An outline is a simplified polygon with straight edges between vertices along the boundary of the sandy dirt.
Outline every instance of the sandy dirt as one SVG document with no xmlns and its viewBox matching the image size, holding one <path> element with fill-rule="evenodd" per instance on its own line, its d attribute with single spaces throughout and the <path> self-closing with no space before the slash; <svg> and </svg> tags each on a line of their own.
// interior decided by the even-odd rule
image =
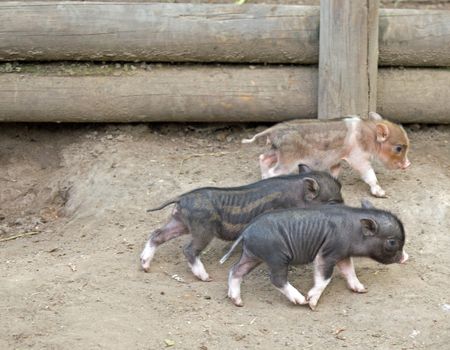
<svg viewBox="0 0 450 350">
<path fill-rule="evenodd" d="M 215 240 L 201 257 L 214 281 L 207 283 L 196 280 L 189 270 L 181 249 L 189 237 L 181 237 L 164 245 L 157 251 L 150 274 L 139 269 L 139 255 L 149 232 L 163 224 L 170 213 L 170 207 L 152 214 L 144 211 L 175 195 L 200 186 L 234 186 L 256 181 L 259 177 L 257 158 L 264 145 L 241 145 L 239 140 L 263 129 L 261 125 L 166 125 L 162 124 L 112 125 L 37 125 L 1 124 L 0 129 L 0 263 L 0 349 L 160 349 L 168 347 L 176 349 L 314 349 L 337 348 L 370 349 L 447 349 L 450 341 L 450 190 L 450 127 L 409 127 L 412 166 L 406 171 L 390 171 L 376 167 L 380 182 L 390 197 L 385 199 L 372 199 L 376 206 L 393 211 L 404 221 L 407 233 L 406 248 L 411 258 L 407 264 L 385 266 L 366 259 L 356 259 L 357 275 L 370 292 L 360 295 L 352 293 L 337 273 L 321 299 L 317 311 L 293 305 L 271 285 L 265 266 L 259 267 L 244 280 L 242 293 L 245 306 L 237 309 L 226 297 L 228 269 L 238 257 L 236 253 L 222 266 L 217 262 L 231 244 Z M 348 168 L 340 175 L 347 204 L 359 205 L 359 199 L 368 195 L 368 187 Z M 291 268 L 289 281 L 304 293 L 313 285 L 311 265 Z M 17 239 L 4 240 L 24 233 Z"/>
</svg>

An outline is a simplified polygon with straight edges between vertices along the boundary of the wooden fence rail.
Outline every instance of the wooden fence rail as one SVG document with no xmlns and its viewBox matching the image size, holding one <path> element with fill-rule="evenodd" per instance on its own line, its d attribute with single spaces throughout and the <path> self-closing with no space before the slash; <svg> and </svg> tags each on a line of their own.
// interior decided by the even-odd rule
<svg viewBox="0 0 450 350">
<path fill-rule="evenodd" d="M 318 70 L 312 66 L 283 67 L 215 66 L 190 65 L 176 66 L 155 65 L 147 69 L 137 68 L 127 72 L 113 67 L 107 74 L 100 74 L 98 67 L 84 68 L 80 71 L 68 66 L 68 71 L 59 72 L 58 67 L 43 74 L 30 72 L 25 69 L 18 73 L 0 74 L 0 121 L 43 122 L 154 122 L 158 121 L 211 122 L 266 121 L 274 122 L 296 118 L 317 118 Z M 415 68 L 405 69 L 384 68 L 379 70 L 378 83 L 378 111 L 393 120 L 401 122 L 450 123 L 450 69 Z"/>
<path fill-rule="evenodd" d="M 252 4 L 240 6 L 232 4 L 212 4 L 89 2 L 22 1 L 18 2 L 2 1 L 0 5 L 0 60 L 76 60 L 121 61 L 269 63 L 317 64 L 319 51 L 319 7 L 309 6 Z M 433 10 L 385 9 L 380 11 L 379 28 L 379 66 L 450 66 L 450 11 Z"/>
</svg>

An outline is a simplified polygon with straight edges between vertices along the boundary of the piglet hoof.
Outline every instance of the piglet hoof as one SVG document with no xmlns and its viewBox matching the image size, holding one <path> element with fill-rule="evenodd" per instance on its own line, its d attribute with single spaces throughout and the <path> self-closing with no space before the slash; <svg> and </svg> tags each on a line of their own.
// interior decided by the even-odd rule
<svg viewBox="0 0 450 350">
<path fill-rule="evenodd" d="M 309 304 L 309 303 L 306 299 L 302 294 L 298 292 L 297 294 L 289 296 L 289 299 L 293 304 L 298 305 L 304 305 Z"/>
<path fill-rule="evenodd" d="M 318 294 L 311 291 L 308 294 L 307 299 L 306 299 L 311 310 L 315 311 L 320 297 L 320 293 L 319 296 Z"/>
<path fill-rule="evenodd" d="M 201 259 L 196 258 L 193 264 L 188 263 L 190 264 L 189 265 L 193 274 L 199 279 L 205 282 L 208 282 L 212 280 L 209 276 L 209 275 L 206 271 L 203 264 L 200 260 Z"/>
<path fill-rule="evenodd" d="M 231 298 L 232 301 L 234 305 L 238 307 L 242 307 L 244 306 L 243 302 L 241 298 Z"/>
<path fill-rule="evenodd" d="M 240 307 L 244 306 L 243 305 L 243 302 L 240 296 L 241 295 L 235 295 L 237 294 L 232 291 L 234 290 L 229 290 L 228 293 L 228 298 L 230 298 L 234 305 Z"/>
<path fill-rule="evenodd" d="M 358 293 L 367 293 L 368 291 L 362 284 L 359 286 L 355 286 L 350 288 L 353 292 Z"/>
<path fill-rule="evenodd" d="M 385 191 L 379 186 L 378 185 L 371 188 L 371 194 L 376 197 L 381 198 L 387 198 Z"/>
<path fill-rule="evenodd" d="M 147 273 L 148 272 L 150 271 L 150 263 L 145 261 L 146 260 L 142 260 L 141 263 L 142 270 Z"/>
<path fill-rule="evenodd" d="M 212 280 L 212 278 L 206 273 L 204 274 L 196 274 L 195 276 L 200 280 L 204 282 L 211 282 Z"/>
<path fill-rule="evenodd" d="M 294 304 L 299 305 L 306 305 L 310 303 L 304 298 L 302 299 L 300 299 L 293 301 Z"/>
<path fill-rule="evenodd" d="M 317 305 L 317 301 L 313 302 L 314 301 L 309 301 L 309 304 L 308 302 L 309 307 L 312 311 L 316 311 Z"/>
</svg>

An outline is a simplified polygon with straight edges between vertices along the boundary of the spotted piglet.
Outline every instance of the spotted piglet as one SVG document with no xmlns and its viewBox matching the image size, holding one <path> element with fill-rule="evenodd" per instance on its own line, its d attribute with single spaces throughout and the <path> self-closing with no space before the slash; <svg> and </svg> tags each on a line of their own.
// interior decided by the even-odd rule
<svg viewBox="0 0 450 350">
<path fill-rule="evenodd" d="M 328 171 L 337 178 L 341 167 L 341 161 L 344 160 L 349 163 L 351 167 L 360 173 L 361 177 L 370 187 L 371 194 L 377 197 L 385 197 L 385 192 L 380 186 L 371 164 L 371 159 L 376 158 L 389 169 L 406 169 L 410 164 L 407 155 L 409 147 L 409 139 L 404 129 L 399 125 L 382 118 L 379 114 L 371 112 L 368 119 L 362 119 L 356 116 L 350 116 L 342 119 L 322 120 L 294 120 L 280 123 L 254 136 L 250 139 L 244 139 L 242 143 L 250 143 L 261 137 L 265 136 L 271 149 L 260 155 L 260 165 L 262 178 L 266 178 L 290 173 L 295 170 L 298 163 L 304 163 L 316 170 Z"/>
</svg>

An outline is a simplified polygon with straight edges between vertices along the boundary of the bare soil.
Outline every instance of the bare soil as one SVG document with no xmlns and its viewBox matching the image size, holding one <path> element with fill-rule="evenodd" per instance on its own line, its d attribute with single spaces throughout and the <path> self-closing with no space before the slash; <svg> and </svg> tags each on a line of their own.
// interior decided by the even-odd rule
<svg viewBox="0 0 450 350">
<path fill-rule="evenodd" d="M 158 250 L 149 274 L 139 270 L 139 255 L 148 234 L 164 223 L 170 212 L 170 208 L 147 214 L 146 209 L 182 192 L 201 186 L 235 186 L 259 180 L 258 157 L 264 145 L 242 145 L 239 140 L 263 129 L 263 125 L 136 124 L 132 125 L 42 125 L 1 124 L 0 132 L 0 349 L 158 349 L 169 347 L 176 349 L 315 349 L 338 348 L 369 349 L 447 349 L 450 341 L 450 126 L 416 126 L 408 127 L 412 147 L 410 154 L 412 165 L 407 171 L 390 171 L 377 167 L 380 182 L 390 197 L 385 199 L 371 199 L 377 207 L 394 211 L 404 222 L 407 233 L 406 248 L 411 257 L 408 264 L 383 266 L 367 259 L 357 259 L 355 264 L 360 279 L 370 292 L 359 295 L 348 290 L 343 279 L 337 274 L 324 294 L 316 311 L 293 305 L 271 285 L 265 265 L 258 268 L 244 280 L 242 293 L 245 306 L 237 309 L 226 297 L 228 269 L 239 256 L 235 253 L 223 267 L 217 262 L 228 249 L 230 243 L 214 240 L 201 257 L 214 281 L 208 283 L 199 281 L 191 274 L 181 250 L 189 237 L 182 237 L 167 243 Z M 346 203 L 359 206 L 360 198 L 368 196 L 368 187 L 347 167 L 341 177 Z M 290 282 L 305 293 L 313 285 L 311 266 L 291 268 Z"/>
</svg>

